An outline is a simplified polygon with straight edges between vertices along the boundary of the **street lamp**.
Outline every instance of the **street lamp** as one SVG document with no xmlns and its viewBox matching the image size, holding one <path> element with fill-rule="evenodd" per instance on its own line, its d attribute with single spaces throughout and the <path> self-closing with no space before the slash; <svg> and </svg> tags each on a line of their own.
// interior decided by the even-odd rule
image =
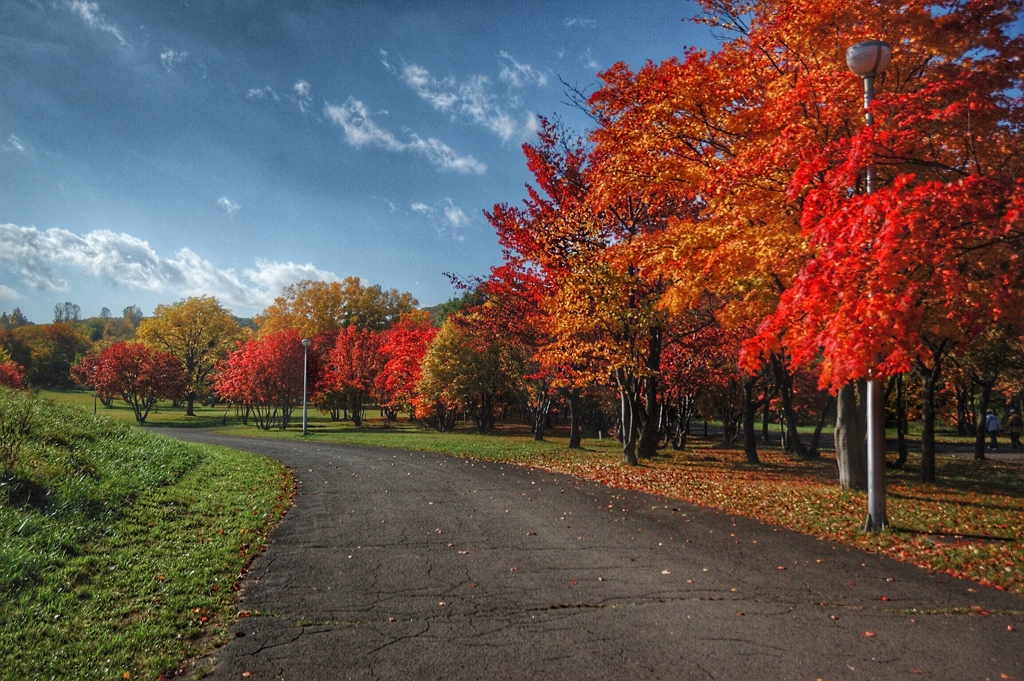
<svg viewBox="0 0 1024 681">
<path fill-rule="evenodd" d="M 878 532 L 888 526 L 885 493 L 885 449 L 884 396 L 882 384 L 877 377 L 867 380 L 867 435 L 868 513 L 862 529 L 867 532 Z M 864 80 L 864 93 L 865 127 L 873 126 L 873 116 L 869 109 L 874 96 L 874 78 L 886 69 L 891 59 L 891 47 L 886 43 L 875 39 L 852 45 L 846 52 L 846 62 L 852 72 Z M 869 164 L 866 174 L 866 192 L 870 195 L 874 190 L 877 169 Z"/>
<path fill-rule="evenodd" d="M 302 428 L 302 433 L 304 437 L 308 434 L 307 425 L 307 389 L 308 347 L 312 341 L 308 337 L 301 340 L 304 350 L 303 386 L 303 405 Z"/>
</svg>

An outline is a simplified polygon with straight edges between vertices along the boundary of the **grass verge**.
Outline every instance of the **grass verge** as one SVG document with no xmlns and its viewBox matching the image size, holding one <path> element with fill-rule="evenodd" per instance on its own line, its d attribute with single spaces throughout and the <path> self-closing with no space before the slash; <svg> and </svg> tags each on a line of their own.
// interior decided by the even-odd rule
<svg viewBox="0 0 1024 681">
<path fill-rule="evenodd" d="M 0 678 L 64 679 L 155 678 L 174 673 L 187 660 L 223 641 L 235 616 L 233 605 L 237 582 L 251 558 L 263 549 L 267 534 L 290 503 L 291 474 L 271 460 L 231 450 L 176 442 L 120 423 L 42 401 L 31 402 L 23 395 L 0 389 L 0 433 L 9 431 L 9 415 L 30 404 L 29 427 L 16 454 L 0 475 Z"/>
</svg>

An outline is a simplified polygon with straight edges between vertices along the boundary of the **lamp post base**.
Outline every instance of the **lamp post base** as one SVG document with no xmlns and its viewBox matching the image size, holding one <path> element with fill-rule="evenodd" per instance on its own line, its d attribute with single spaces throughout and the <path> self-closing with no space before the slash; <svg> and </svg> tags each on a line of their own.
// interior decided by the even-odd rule
<svg viewBox="0 0 1024 681">
<path fill-rule="evenodd" d="M 879 532 L 889 527 L 888 519 L 885 513 L 873 515 L 869 513 L 866 517 L 862 529 L 863 532 Z"/>
</svg>

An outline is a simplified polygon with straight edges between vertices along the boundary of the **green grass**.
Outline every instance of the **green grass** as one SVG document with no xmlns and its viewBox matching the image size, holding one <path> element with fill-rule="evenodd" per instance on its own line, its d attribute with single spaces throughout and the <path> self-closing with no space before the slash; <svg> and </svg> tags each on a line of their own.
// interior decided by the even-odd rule
<svg viewBox="0 0 1024 681">
<path fill-rule="evenodd" d="M 234 619 L 234 590 L 238 579 L 290 501 L 291 475 L 275 462 L 236 451 L 181 443 L 116 421 L 95 418 L 79 409 L 37 400 L 32 406 L 30 430 L 13 464 L 0 473 L 0 678 L 36 679 L 158 678 L 225 638 L 228 624 Z M 0 431 L 7 416 L 26 405 L 26 396 L 0 389 Z"/>
<path fill-rule="evenodd" d="M 187 417 L 185 407 L 174 407 L 170 401 L 160 401 L 146 419 L 145 426 L 173 427 L 216 427 L 235 421 L 234 410 L 227 405 L 209 407 L 197 402 L 194 406 L 195 416 Z M 72 390 L 39 390 L 38 395 L 42 400 L 77 406 L 89 412 L 103 417 L 135 423 L 135 417 L 130 405 L 120 399 L 115 399 L 109 408 L 94 400 L 94 393 L 90 391 Z"/>
</svg>

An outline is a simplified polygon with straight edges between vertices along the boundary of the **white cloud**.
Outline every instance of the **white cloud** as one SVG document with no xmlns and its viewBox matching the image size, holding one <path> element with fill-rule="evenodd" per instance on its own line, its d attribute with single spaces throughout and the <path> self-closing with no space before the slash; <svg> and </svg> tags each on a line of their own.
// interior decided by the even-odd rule
<svg viewBox="0 0 1024 681">
<path fill-rule="evenodd" d="M 269 85 L 262 88 L 252 88 L 248 90 L 247 98 L 254 99 L 264 99 L 265 97 L 269 97 L 276 101 L 280 101 L 280 97 Z"/>
<path fill-rule="evenodd" d="M 3 284 L 0 284 L 0 301 L 11 301 L 20 299 L 21 295 L 16 291 Z"/>
<path fill-rule="evenodd" d="M 306 113 L 312 102 L 311 91 L 311 87 L 309 83 L 303 80 L 299 80 L 293 85 L 293 89 L 296 94 L 296 101 L 300 109 L 304 113 Z"/>
<path fill-rule="evenodd" d="M 334 106 L 325 102 L 324 114 L 328 119 L 342 128 L 347 144 L 357 148 L 368 145 L 398 153 L 410 151 L 421 154 L 436 166 L 444 170 L 454 170 L 458 172 L 482 174 L 486 171 L 486 165 L 477 160 L 472 156 L 460 156 L 446 144 L 433 138 L 423 139 L 414 134 L 410 134 L 410 141 L 406 142 L 401 141 L 391 132 L 377 125 L 371 118 L 368 109 L 363 102 L 350 97 L 342 106 Z"/>
<path fill-rule="evenodd" d="M 462 209 L 454 204 L 451 199 L 447 199 L 447 204 L 442 211 L 452 227 L 459 228 L 468 225 L 471 219 L 466 215 Z"/>
<path fill-rule="evenodd" d="M 217 202 L 226 212 L 230 217 L 242 207 L 240 205 L 232 201 L 227 196 L 220 196 Z"/>
<path fill-rule="evenodd" d="M 25 154 L 30 154 L 31 150 L 21 139 L 14 134 L 11 134 L 0 149 L 7 152 L 15 152 Z"/>
<path fill-rule="evenodd" d="M 387 70 L 400 78 L 435 109 L 463 117 L 491 131 L 505 141 L 525 135 L 528 131 L 518 124 L 516 118 L 508 109 L 518 107 L 518 99 L 510 95 L 507 101 L 503 102 L 492 92 L 493 82 L 487 75 L 472 75 L 460 84 L 451 76 L 441 79 L 433 77 L 428 70 L 419 65 L 403 63 L 400 69 L 391 64 L 387 59 L 387 53 L 382 52 L 382 62 Z M 499 78 L 511 87 L 518 88 L 528 85 L 542 86 L 547 83 L 546 77 L 527 64 L 520 64 L 505 52 L 501 52 L 502 63 Z"/>
<path fill-rule="evenodd" d="M 160 58 L 162 65 L 169 71 L 178 65 L 184 62 L 188 57 L 188 51 L 178 51 L 169 48 L 160 54 Z"/>
<path fill-rule="evenodd" d="M 500 56 L 505 62 L 501 67 L 500 80 L 515 88 L 521 88 L 528 85 L 534 85 L 542 87 L 547 85 L 547 77 L 528 64 L 519 63 L 507 52 L 501 51 Z"/>
<path fill-rule="evenodd" d="M 445 198 L 443 205 L 437 206 L 431 206 L 421 202 L 417 202 L 410 205 L 410 209 L 427 217 L 429 222 L 433 227 L 439 236 L 447 236 L 457 241 L 464 241 L 464 236 L 456 231 L 471 224 L 471 218 L 449 198 Z"/>
<path fill-rule="evenodd" d="M 100 11 L 98 3 L 85 0 L 65 0 L 64 4 L 67 9 L 81 17 L 87 26 L 94 29 L 109 33 L 115 37 L 122 46 L 129 46 L 118 29 L 113 25 L 107 22 Z"/>
<path fill-rule="evenodd" d="M 262 307 L 270 303 L 284 286 L 305 279 L 332 281 L 341 279 L 332 272 L 322 270 L 311 264 L 283 263 L 257 259 L 254 266 L 239 273 L 232 269 L 220 269 L 188 248 L 181 249 L 171 258 L 162 257 L 144 241 L 130 235 L 106 230 L 98 230 L 82 235 L 59 229 L 40 230 L 34 227 L 22 227 L 12 224 L 0 224 L 0 241 L 6 245 L 0 252 L 0 267 L 20 275 L 26 284 L 37 289 L 68 290 L 68 283 L 57 271 L 63 270 L 98 279 L 110 285 L 173 295 L 212 295 L 231 305 Z M 0 287 L 0 296 L 10 288 Z"/>
<path fill-rule="evenodd" d="M 597 27 L 597 21 L 594 19 L 590 19 L 580 16 L 565 19 L 564 24 L 567 27 L 577 27 L 593 29 Z"/>
</svg>

